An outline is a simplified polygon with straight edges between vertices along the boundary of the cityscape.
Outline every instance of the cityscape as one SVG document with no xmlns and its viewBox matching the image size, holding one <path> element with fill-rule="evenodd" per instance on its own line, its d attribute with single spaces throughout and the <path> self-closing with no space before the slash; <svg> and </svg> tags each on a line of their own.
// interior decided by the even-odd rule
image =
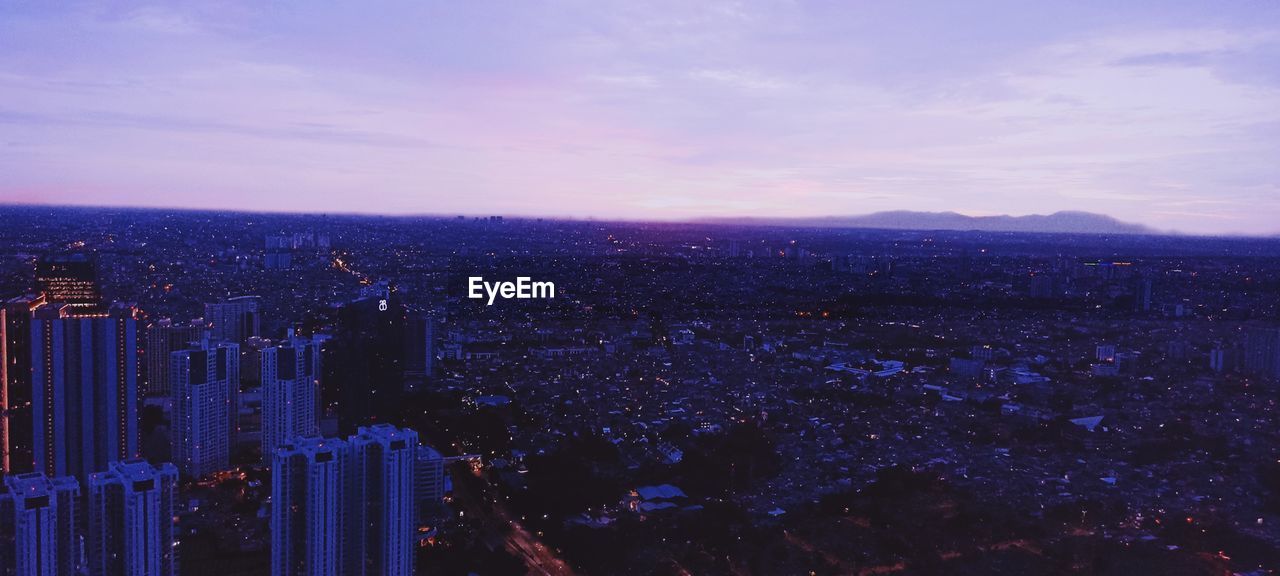
<svg viewBox="0 0 1280 576">
<path fill-rule="evenodd" d="M 1280 1 L 898 0 L 429 0 L 311 1 L 0 0 L 0 576 L 1280 576 Z"/>
<path fill-rule="evenodd" d="M 3 574 L 1105 574 L 1270 574 L 1280 563 L 1280 430 L 1276 409 L 1280 372 L 1280 239 L 578 221 L 500 217 L 377 217 L 9 206 L 0 211 L 0 264 L 3 268 L 3 486 L 0 509 Z M 487 300 L 467 293 L 473 277 L 553 281 L 552 298 Z"/>
</svg>

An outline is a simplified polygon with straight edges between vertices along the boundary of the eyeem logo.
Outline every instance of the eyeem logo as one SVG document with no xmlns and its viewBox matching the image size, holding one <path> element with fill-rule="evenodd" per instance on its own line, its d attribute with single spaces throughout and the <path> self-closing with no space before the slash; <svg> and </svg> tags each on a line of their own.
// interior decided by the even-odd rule
<svg viewBox="0 0 1280 576">
<path fill-rule="evenodd" d="M 555 298 L 555 287 L 553 282 L 533 282 L 530 277 L 517 277 L 515 282 L 486 282 L 482 277 L 473 277 L 468 279 L 468 297 L 472 299 L 483 299 L 487 293 L 487 305 L 492 305 L 496 298 L 500 297 L 504 299 Z"/>
</svg>

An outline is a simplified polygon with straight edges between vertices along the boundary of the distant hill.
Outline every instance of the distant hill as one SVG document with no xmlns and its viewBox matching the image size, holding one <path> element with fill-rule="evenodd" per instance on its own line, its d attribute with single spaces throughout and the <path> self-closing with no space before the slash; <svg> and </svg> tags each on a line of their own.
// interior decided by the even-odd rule
<svg viewBox="0 0 1280 576">
<path fill-rule="evenodd" d="M 1047 215 L 1008 216 L 968 216 L 952 212 L 885 211 L 865 215 L 797 218 L 714 218 L 698 220 L 706 223 L 768 225 L 802 227 L 898 229 L 907 230 L 937 230 L 1103 234 L 1154 234 L 1159 232 L 1142 225 L 1123 222 L 1106 215 L 1074 211 L 1062 211 Z"/>
</svg>

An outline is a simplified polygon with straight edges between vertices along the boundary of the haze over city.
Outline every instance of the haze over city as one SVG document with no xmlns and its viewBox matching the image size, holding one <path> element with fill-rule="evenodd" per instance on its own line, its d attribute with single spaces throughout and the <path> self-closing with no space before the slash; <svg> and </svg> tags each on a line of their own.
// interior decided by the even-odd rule
<svg viewBox="0 0 1280 576">
<path fill-rule="evenodd" d="M 951 211 L 979 215 L 1091 211 L 1161 230 L 1209 234 L 1279 233 L 1280 150 L 1280 5 L 1272 3 L 889 3 L 750 2 L 273 4 L 231 3 L 209 6 L 7 3 L 0 12 L 0 202 L 407 214 L 489 214 L 671 220 L 713 217 L 797 217 L 864 214 L 884 210 Z"/>
</svg>

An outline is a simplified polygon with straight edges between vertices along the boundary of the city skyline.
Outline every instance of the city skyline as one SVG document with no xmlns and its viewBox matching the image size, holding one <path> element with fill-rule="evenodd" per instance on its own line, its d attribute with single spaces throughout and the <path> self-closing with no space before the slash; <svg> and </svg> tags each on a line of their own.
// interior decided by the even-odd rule
<svg viewBox="0 0 1280 576">
<path fill-rule="evenodd" d="M 1020 5 L 1015 3 L 858 5 L 776 2 L 686 4 L 553 2 L 544 4 L 399 4 L 376 7 L 227 4 L 214 8 L 194 6 L 9 4 L 0 9 L 0 171 L 0 203 L 411 214 L 482 214 L 636 220 L 684 220 L 711 217 L 856 215 L 888 210 L 952 211 L 972 215 L 1094 211 L 1159 230 L 1201 234 L 1276 234 L 1280 171 L 1272 160 L 1280 124 L 1280 5 L 1253 3 L 1224 6 L 1187 2 L 1117 6 L 1094 3 Z"/>
<path fill-rule="evenodd" d="M 1280 385 L 1280 238 L 1158 236 L 1126 229 L 1094 234 L 782 226 L 743 222 L 663 224 L 514 218 L 413 218 L 13 207 L 0 210 L 0 455 L 0 573 L 216 575 L 459 574 L 840 574 L 866 572 L 974 574 L 1260 574 L 1280 563 L 1280 419 L 1273 402 Z M 524 298 L 495 284 L 522 276 L 555 286 L 554 297 Z"/>
</svg>

